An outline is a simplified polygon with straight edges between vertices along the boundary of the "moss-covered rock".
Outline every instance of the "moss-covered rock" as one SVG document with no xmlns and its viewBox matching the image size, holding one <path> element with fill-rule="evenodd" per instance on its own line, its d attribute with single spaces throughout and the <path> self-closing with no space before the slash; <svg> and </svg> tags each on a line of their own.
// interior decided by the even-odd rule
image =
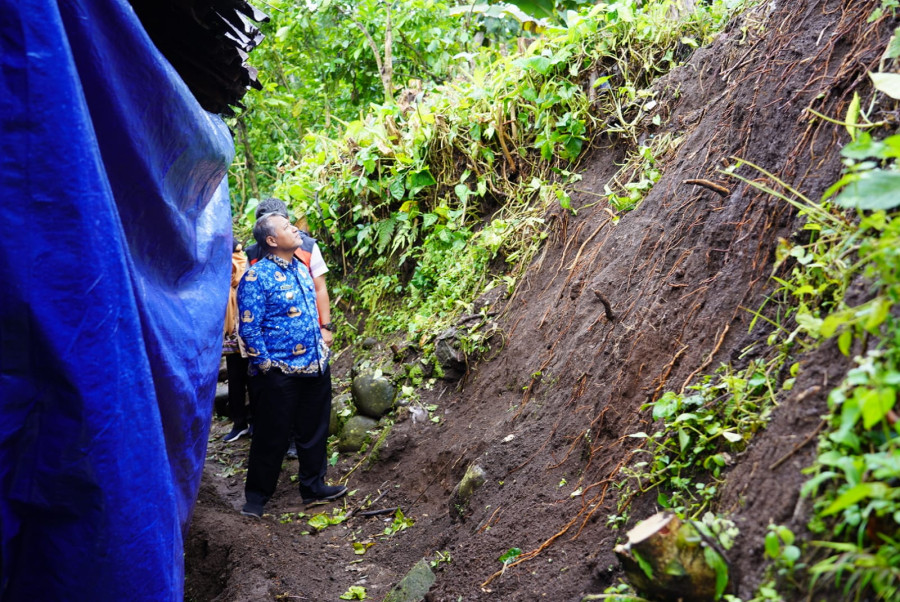
<svg viewBox="0 0 900 602">
<path fill-rule="evenodd" d="M 340 433 L 344 424 L 353 412 L 352 395 L 349 393 L 345 393 L 336 397 L 332 400 L 331 413 L 329 428 L 329 435 L 336 435 Z"/>
<path fill-rule="evenodd" d="M 344 452 L 355 452 L 360 450 L 369 438 L 368 431 L 375 429 L 377 426 L 377 421 L 366 416 L 356 415 L 348 419 L 342 428 L 338 444 L 339 451 Z"/>
<path fill-rule="evenodd" d="M 462 351 L 459 336 L 459 331 L 453 327 L 441 333 L 435 340 L 434 353 L 442 374 L 441 378 L 448 380 L 457 380 L 466 372 L 467 366 L 467 361 L 466 354 Z"/>
<path fill-rule="evenodd" d="M 486 482 L 486 474 L 483 468 L 476 464 L 471 464 L 466 471 L 466 472 L 451 494 L 450 505 L 449 509 L 451 517 L 458 519 L 463 518 L 471 498 L 475 491 Z"/>
<path fill-rule="evenodd" d="M 383 376 L 372 373 L 358 375 L 352 381 L 352 395 L 354 404 L 360 413 L 373 418 L 380 418 L 393 408 L 396 394 L 396 389 L 390 381 Z"/>
<path fill-rule="evenodd" d="M 436 578 L 427 560 L 423 559 L 416 564 L 392 590 L 388 593 L 383 602 L 421 602 L 435 581 Z"/>
</svg>

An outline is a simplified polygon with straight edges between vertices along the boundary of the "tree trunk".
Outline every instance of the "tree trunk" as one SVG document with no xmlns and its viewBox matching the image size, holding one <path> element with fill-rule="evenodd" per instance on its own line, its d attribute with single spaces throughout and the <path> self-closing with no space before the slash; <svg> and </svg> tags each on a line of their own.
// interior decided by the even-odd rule
<svg viewBox="0 0 900 602">
<path fill-rule="evenodd" d="M 639 523 L 627 533 L 628 543 L 617 546 L 614 550 L 622 565 L 628 580 L 640 595 L 656 602 L 711 602 L 721 597 L 728 584 L 728 564 L 715 543 L 706 538 L 689 522 L 683 522 L 674 514 L 665 511 Z"/>
<path fill-rule="evenodd" d="M 393 104 L 393 89 L 392 42 L 393 38 L 392 33 L 392 15 L 390 1 L 386 6 L 387 13 L 386 18 L 384 53 L 381 76 L 385 94 L 385 104 Z"/>
<path fill-rule="evenodd" d="M 259 199 L 259 192 L 256 174 L 256 168 L 251 146 L 247 134 L 246 125 L 242 116 L 236 120 L 236 124 L 238 136 L 244 149 L 245 161 L 245 167 L 250 185 L 251 191 L 253 198 Z"/>
</svg>

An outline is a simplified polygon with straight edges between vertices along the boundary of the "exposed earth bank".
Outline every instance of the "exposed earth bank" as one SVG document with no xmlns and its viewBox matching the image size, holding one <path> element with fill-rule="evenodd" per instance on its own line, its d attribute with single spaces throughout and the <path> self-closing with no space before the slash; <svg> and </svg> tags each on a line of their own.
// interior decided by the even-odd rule
<svg viewBox="0 0 900 602">
<path fill-rule="evenodd" d="M 423 405 L 437 404 L 440 422 L 414 420 L 403 410 L 374 462 L 346 453 L 328 473 L 333 482 L 343 478 L 355 494 L 340 504 L 305 510 L 290 477 L 297 465 L 287 460 L 278 491 L 261 522 L 240 515 L 247 441 L 223 445 L 224 421 L 214 423 L 203 483 L 186 547 L 186 599 L 195 601 L 294 600 L 335 601 L 353 585 L 365 587 L 368 600 L 380 600 L 423 557 L 437 562 L 428 600 L 532 600 L 577 601 L 614 583 L 621 574 L 611 548 L 625 531 L 608 528 L 606 519 L 617 511 L 619 468 L 635 461 L 637 440 L 627 435 L 653 429 L 650 413 L 640 407 L 669 390 L 678 391 L 723 362 L 739 366 L 754 357 L 747 347 L 770 334 L 762 319 L 749 329 L 754 314 L 774 287 L 770 277 L 779 238 L 791 238 L 803 222 L 789 205 L 720 172 L 739 158 L 759 164 L 814 199 L 840 175 L 839 148 L 848 140 L 845 128 L 810 117 L 807 106 L 825 115 L 842 116 L 854 92 L 870 92 L 866 71 L 875 67 L 896 22 L 865 23 L 878 0 L 766 2 L 732 23 L 710 46 L 697 50 L 688 63 L 656 83 L 659 105 L 642 122 L 646 137 L 670 133 L 684 140 L 662 159 L 663 176 L 640 206 L 616 222 L 599 198 L 631 143 L 600 138 L 582 162 L 583 178 L 572 193 L 576 216 L 557 208 L 546 215 L 551 236 L 514 295 L 494 301 L 495 320 L 503 335 L 495 337 L 493 358 L 473 364 L 461 382 L 439 382 L 421 393 Z M 741 531 L 730 558 L 740 579 L 736 594 L 749 599 L 762 578 L 764 533 L 771 520 L 803 534 L 808 511 L 799 495 L 802 468 L 811 463 L 828 384 L 842 378 L 849 366 L 830 346 L 801 359 L 801 372 L 792 390 L 782 392 L 770 423 L 732 463 L 719 490 L 715 510 L 734 519 Z M 358 508 L 368 497 L 372 510 L 397 507 L 415 524 L 387 537 L 393 516 L 355 516 L 318 533 L 295 514 Z M 485 481 L 465 508 L 453 508 L 451 492 L 472 463 L 485 469 Z M 655 492 L 632 499 L 628 525 L 657 511 Z M 349 349 L 335 363 L 336 395 L 346 388 L 354 350 Z M 499 556 L 515 546 L 526 560 L 499 573 Z M 725 191 L 684 182 L 708 179 Z M 760 174 L 744 166 L 737 172 L 753 180 Z M 353 542 L 375 544 L 359 555 Z"/>
</svg>

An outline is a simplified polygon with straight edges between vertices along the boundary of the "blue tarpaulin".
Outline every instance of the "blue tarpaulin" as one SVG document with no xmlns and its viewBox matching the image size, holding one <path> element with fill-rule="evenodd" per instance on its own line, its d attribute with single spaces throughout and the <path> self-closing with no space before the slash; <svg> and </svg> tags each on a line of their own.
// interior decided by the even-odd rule
<svg viewBox="0 0 900 602">
<path fill-rule="evenodd" d="M 152 44 L 128 3 L 123 0 L 0 0 L 0 326 L 0 600 L 181 600 L 183 596 L 183 540 L 199 486 L 210 422 L 230 274 L 230 213 L 225 173 L 234 153 L 232 139 L 222 120 L 202 110 L 180 78 Z"/>
</svg>

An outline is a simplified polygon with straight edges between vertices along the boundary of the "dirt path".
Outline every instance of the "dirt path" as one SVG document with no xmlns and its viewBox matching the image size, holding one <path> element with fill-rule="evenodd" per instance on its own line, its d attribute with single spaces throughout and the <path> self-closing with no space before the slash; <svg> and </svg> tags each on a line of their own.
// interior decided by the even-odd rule
<svg viewBox="0 0 900 602">
<path fill-rule="evenodd" d="M 620 532 L 606 527 L 607 516 L 616 512 L 618 469 L 633 458 L 634 441 L 626 435 L 650 429 L 650 415 L 640 407 L 666 390 L 680 390 L 705 366 L 747 361 L 741 350 L 767 334 L 759 325 L 751 332 L 749 308 L 759 308 L 767 292 L 777 239 L 790 237 L 800 223 L 789 206 L 718 172 L 737 156 L 762 165 L 814 197 L 837 178 L 840 166 L 837 151 L 847 134 L 838 126 L 811 120 L 802 112 L 808 105 L 828 115 L 843 115 L 853 91 L 867 92 L 865 70 L 876 63 L 893 25 L 864 23 L 878 1 L 765 3 L 657 85 L 663 127 L 654 128 L 647 117 L 647 135 L 683 135 L 683 143 L 664 160 L 664 175 L 640 207 L 614 223 L 602 205 L 549 215 L 553 234 L 514 296 L 497 306 L 506 343 L 495 360 L 475 366 L 460 390 L 442 383 L 423 393 L 423 402 L 438 404 L 441 423 L 398 421 L 374 465 L 355 468 L 347 482 L 357 492 L 345 502 L 348 511 L 381 494 L 376 508 L 399 507 L 416 524 L 389 537 L 383 534 L 393 517 L 355 517 L 316 534 L 296 513 L 303 510 L 287 470 L 262 522 L 239 516 L 244 476 L 227 468 L 246 455 L 247 444 L 212 444 L 187 549 L 188 600 L 336 600 L 353 585 L 365 586 L 369 600 L 379 600 L 419 559 L 448 553 L 453 561 L 438 563 L 430 600 L 580 600 L 584 594 L 600 592 L 620 575 L 611 550 Z M 735 462 L 719 497 L 719 511 L 730 513 L 742 530 L 733 560 L 742 576 L 740 595 L 747 597 L 760 580 L 762 535 L 770 518 L 801 530 L 806 510 L 797 500 L 802 469 L 814 446 L 799 446 L 818 426 L 826 387 L 847 369 L 837 353 L 827 349 L 808 359 L 793 391 L 783 397 L 770 425 Z M 594 204 L 628 145 L 622 141 L 601 141 L 583 162 L 584 177 L 572 199 L 576 209 Z M 450 493 L 470 463 L 478 463 L 488 474 L 461 522 L 450 518 Z M 632 500 L 631 519 L 644 518 L 655 510 L 655 494 Z M 498 577 L 500 555 L 516 546 L 526 560 Z M 683 183 L 687 179 L 709 179 L 729 189 L 724 197 L 710 188 Z M 329 474 L 345 475 L 359 458 L 345 456 Z M 355 554 L 352 542 L 375 542 L 363 555 Z M 213 436 L 221 436 L 227 426 L 216 424 Z"/>
</svg>

